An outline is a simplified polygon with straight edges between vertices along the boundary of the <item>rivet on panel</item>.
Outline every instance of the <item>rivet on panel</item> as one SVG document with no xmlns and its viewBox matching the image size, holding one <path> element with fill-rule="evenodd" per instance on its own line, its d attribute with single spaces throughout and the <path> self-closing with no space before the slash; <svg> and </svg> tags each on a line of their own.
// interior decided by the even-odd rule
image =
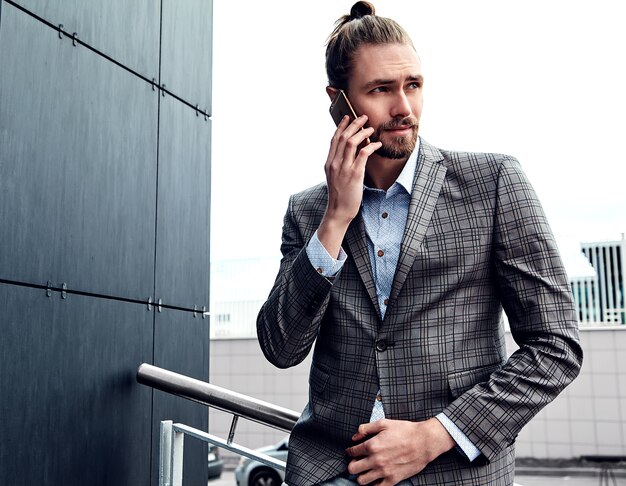
<svg viewBox="0 0 626 486">
<path fill-rule="evenodd" d="M 64 26 L 63 24 L 59 24 L 58 29 L 58 35 L 59 39 L 62 39 L 63 37 L 63 30 Z"/>
<path fill-rule="evenodd" d="M 68 284 L 64 283 L 62 285 L 62 290 L 61 295 L 62 299 L 66 299 L 67 297 L 67 285 Z"/>
<path fill-rule="evenodd" d="M 78 35 L 75 31 L 72 35 L 72 40 L 73 46 L 77 46 L 77 35 Z"/>
</svg>

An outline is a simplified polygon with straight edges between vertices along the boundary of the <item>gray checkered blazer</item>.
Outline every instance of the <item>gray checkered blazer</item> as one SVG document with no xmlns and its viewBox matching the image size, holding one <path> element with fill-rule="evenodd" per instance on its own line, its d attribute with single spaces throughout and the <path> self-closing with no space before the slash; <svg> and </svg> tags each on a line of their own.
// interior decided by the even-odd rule
<svg viewBox="0 0 626 486">
<path fill-rule="evenodd" d="M 290 367 L 304 360 L 315 342 L 311 371 L 309 401 L 291 435 L 286 480 L 290 486 L 309 486 L 346 471 L 348 460 L 344 452 L 359 424 L 368 422 L 376 392 L 381 387 L 386 418 L 422 421 L 443 411 L 483 453 L 472 464 L 456 449 L 439 457 L 411 480 L 416 485 L 512 485 L 514 470 L 514 441 L 520 429 L 578 375 L 582 359 L 575 310 L 567 278 L 552 235 L 538 200 L 515 158 L 494 154 L 445 152 L 422 140 L 400 255 L 384 320 L 380 317 L 362 217 L 357 217 L 350 225 L 343 244 L 349 259 L 332 283 L 316 272 L 309 261 L 304 248 L 322 220 L 327 200 L 327 189 L 324 183 L 291 197 L 284 221 L 281 266 L 272 290 L 256 321 L 259 341 L 266 358 L 279 368 Z M 519 349 L 507 361 L 501 316 L 503 307 Z"/>
</svg>

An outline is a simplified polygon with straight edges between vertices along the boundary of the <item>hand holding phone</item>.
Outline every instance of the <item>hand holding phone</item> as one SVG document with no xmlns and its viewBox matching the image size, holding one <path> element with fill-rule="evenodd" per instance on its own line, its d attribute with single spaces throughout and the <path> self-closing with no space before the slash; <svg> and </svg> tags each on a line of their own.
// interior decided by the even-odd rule
<svg viewBox="0 0 626 486">
<path fill-rule="evenodd" d="M 364 139 L 365 135 L 370 135 L 374 132 L 373 128 L 362 128 L 368 119 L 364 116 L 359 118 L 342 90 L 338 90 L 334 96 L 330 108 L 330 114 L 337 125 L 341 127 L 336 130 L 330 145 L 328 157 L 325 164 L 325 169 L 328 191 L 328 199 L 327 208 L 318 229 L 318 238 L 328 253 L 336 258 L 339 254 L 345 234 L 350 223 L 358 214 L 361 207 L 365 174 L 365 167 L 368 159 L 374 151 L 380 148 L 381 142 L 370 143 L 369 139 Z M 348 124 L 344 118 L 347 115 L 350 120 Z M 354 143 L 360 143 L 355 151 Z M 352 138 L 353 143 L 349 143 Z"/>
<path fill-rule="evenodd" d="M 331 103 L 329 111 L 336 125 L 338 126 L 342 120 L 344 116 L 348 116 L 351 124 L 358 116 L 356 113 L 343 90 L 338 90 L 337 93 Z M 368 137 L 359 148 L 359 149 L 371 142 Z"/>
</svg>

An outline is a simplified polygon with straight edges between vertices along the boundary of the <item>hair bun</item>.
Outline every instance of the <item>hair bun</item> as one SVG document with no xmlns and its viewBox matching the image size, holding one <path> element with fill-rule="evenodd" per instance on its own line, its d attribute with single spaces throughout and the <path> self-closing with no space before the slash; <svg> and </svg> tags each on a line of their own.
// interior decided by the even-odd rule
<svg viewBox="0 0 626 486">
<path fill-rule="evenodd" d="M 353 5 L 351 9 L 350 14 L 351 19 L 358 19 L 368 15 L 375 15 L 375 10 L 374 6 L 370 2 L 364 1 L 358 1 Z"/>
</svg>

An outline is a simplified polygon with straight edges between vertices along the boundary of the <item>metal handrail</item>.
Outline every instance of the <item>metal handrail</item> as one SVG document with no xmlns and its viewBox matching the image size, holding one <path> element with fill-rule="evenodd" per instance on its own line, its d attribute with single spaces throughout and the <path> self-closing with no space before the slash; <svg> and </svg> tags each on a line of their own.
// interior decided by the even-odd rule
<svg viewBox="0 0 626 486">
<path fill-rule="evenodd" d="M 208 443 L 213 444 L 280 470 L 285 470 L 286 463 L 259 451 L 255 451 L 233 442 L 237 421 L 241 417 L 284 431 L 290 432 L 301 414 L 294 411 L 266 402 L 183 375 L 142 362 L 137 371 L 137 381 L 142 384 L 224 411 L 233 415 L 230 432 L 227 441 L 186 425 L 166 420 L 161 422 L 160 439 L 159 486 L 182 486 L 184 436 L 189 435 Z"/>
<path fill-rule="evenodd" d="M 150 386 L 158 389 L 232 414 L 237 417 L 242 417 L 287 432 L 291 431 L 299 417 L 300 413 L 202 381 L 148 364 L 144 363 L 139 366 L 137 373 L 137 381 L 142 384 Z"/>
</svg>

